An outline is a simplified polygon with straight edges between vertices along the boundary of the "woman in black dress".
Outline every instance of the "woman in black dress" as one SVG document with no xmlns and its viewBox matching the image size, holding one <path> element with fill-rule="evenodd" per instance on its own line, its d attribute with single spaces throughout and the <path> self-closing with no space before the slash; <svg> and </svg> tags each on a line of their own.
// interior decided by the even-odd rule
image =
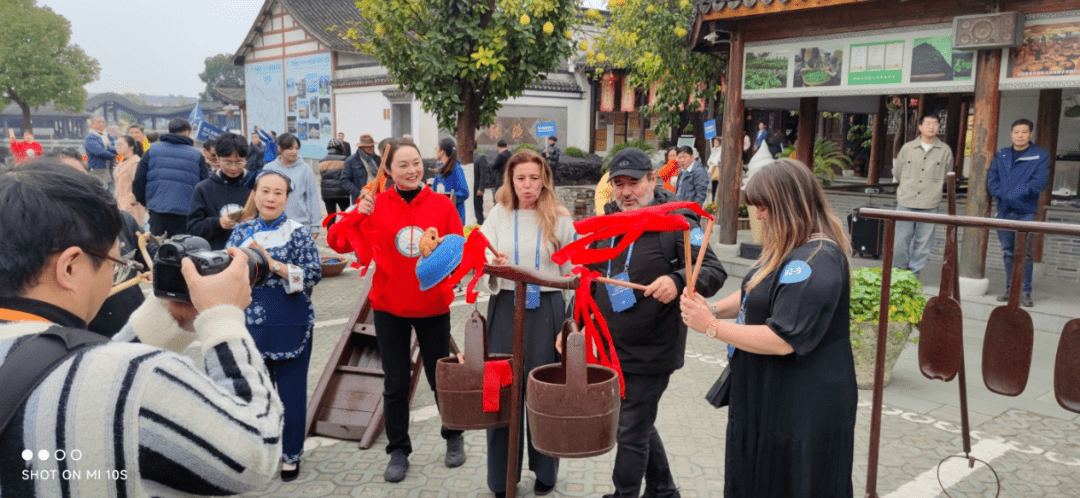
<svg viewBox="0 0 1080 498">
<path fill-rule="evenodd" d="M 725 497 L 850 497 L 854 494 L 851 482 L 857 395 L 850 335 L 848 242 L 838 218 L 832 215 L 820 184 L 807 167 L 796 160 L 782 159 L 762 168 L 747 184 L 746 203 L 756 207 L 766 230 L 761 257 L 744 279 L 741 290 L 710 306 L 700 295 L 681 298 L 683 321 L 690 327 L 728 344 L 731 383 L 725 465 Z M 719 318 L 737 318 L 733 324 Z"/>
</svg>

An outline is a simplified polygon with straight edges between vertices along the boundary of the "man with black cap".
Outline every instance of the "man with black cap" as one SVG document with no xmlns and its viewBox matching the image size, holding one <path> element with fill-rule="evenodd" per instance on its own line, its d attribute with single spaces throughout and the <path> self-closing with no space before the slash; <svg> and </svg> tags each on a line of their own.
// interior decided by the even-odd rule
<svg viewBox="0 0 1080 498">
<path fill-rule="evenodd" d="M 347 155 L 341 175 L 341 184 L 349 193 L 351 202 L 355 203 L 363 188 L 369 181 L 377 177 L 381 159 L 375 152 L 375 143 L 373 137 L 367 133 L 360 136 L 355 154 Z"/>
<path fill-rule="evenodd" d="M 617 440 L 618 444 L 613 473 L 614 497 L 639 497 L 643 477 L 645 482 L 644 497 L 678 497 L 679 493 L 672 477 L 663 444 L 655 427 L 659 401 L 673 372 L 683 366 L 687 331 L 681 319 L 678 297 L 685 290 L 687 279 L 683 237 L 677 232 L 646 232 L 625 251 L 610 261 L 592 267 L 609 277 L 646 285 L 645 292 L 595 283 L 591 292 L 609 327 L 625 379 L 625 397 L 621 402 Z M 616 153 L 612 159 L 610 171 L 611 201 L 605 205 L 605 215 L 675 201 L 671 192 L 656 188 L 657 175 L 648 156 L 638 148 L 628 147 Z M 711 249 L 706 249 L 706 255 L 694 290 L 706 297 L 714 295 L 723 285 L 727 274 Z M 698 246 L 702 243 L 697 215 L 680 211 L 689 223 Z M 606 248 L 619 243 L 620 237 L 596 243 L 595 248 Z M 691 253 L 696 258 L 697 246 Z"/>
</svg>

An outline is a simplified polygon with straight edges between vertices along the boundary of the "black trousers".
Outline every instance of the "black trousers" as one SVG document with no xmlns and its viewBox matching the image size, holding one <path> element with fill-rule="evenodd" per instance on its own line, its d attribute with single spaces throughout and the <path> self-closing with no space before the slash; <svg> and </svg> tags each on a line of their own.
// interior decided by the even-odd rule
<svg viewBox="0 0 1080 498">
<path fill-rule="evenodd" d="M 638 497 L 643 477 L 645 481 L 645 492 L 642 497 L 656 498 L 679 497 L 661 439 L 655 427 L 659 401 L 668 384 L 670 373 L 647 375 L 624 373 L 626 395 L 621 403 L 617 436 L 617 448 L 612 479 L 615 487 L 614 497 Z"/>
<path fill-rule="evenodd" d="M 187 232 L 187 217 L 184 215 L 161 213 L 149 211 L 149 219 L 150 231 L 153 235 L 160 236 L 166 233 L 170 237 Z"/>
<path fill-rule="evenodd" d="M 423 362 L 423 369 L 432 392 L 436 389 L 436 361 L 449 355 L 450 313 L 432 317 L 416 318 L 400 317 L 383 311 L 374 311 L 374 324 L 384 372 L 384 402 L 386 434 L 389 442 L 386 448 L 387 454 L 399 449 L 410 455 L 412 448 L 408 433 L 409 419 L 409 394 L 411 379 L 411 360 L 410 356 L 411 330 L 415 329 Z M 443 427 L 440 433 L 444 439 L 449 439 L 464 432 Z"/>
<path fill-rule="evenodd" d="M 475 195 L 473 198 L 476 219 L 478 225 L 482 225 L 484 221 L 484 196 L 480 195 Z"/>
<path fill-rule="evenodd" d="M 333 198 L 325 199 L 324 197 L 324 204 L 328 215 L 347 209 L 350 205 L 350 198 Z M 327 225 L 327 229 L 337 221 L 337 217 Z"/>
</svg>

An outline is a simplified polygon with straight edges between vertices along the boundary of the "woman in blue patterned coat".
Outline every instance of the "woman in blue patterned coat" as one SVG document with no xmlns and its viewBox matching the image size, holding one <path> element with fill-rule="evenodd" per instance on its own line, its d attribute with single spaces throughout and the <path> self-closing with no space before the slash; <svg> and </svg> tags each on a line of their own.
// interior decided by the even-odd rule
<svg viewBox="0 0 1080 498">
<path fill-rule="evenodd" d="M 226 247 L 257 247 L 267 252 L 272 273 L 265 285 L 252 289 L 252 302 L 246 309 L 247 326 L 264 360 L 272 381 L 276 386 L 285 409 L 284 413 L 282 481 L 297 479 L 306 428 L 306 380 L 311 351 L 311 337 L 314 321 L 314 313 L 309 294 L 321 277 L 321 262 L 313 239 L 304 225 L 285 216 L 284 211 L 292 190 L 290 180 L 281 173 L 264 170 L 257 179 L 244 214 L 249 220 L 236 225 Z"/>
</svg>

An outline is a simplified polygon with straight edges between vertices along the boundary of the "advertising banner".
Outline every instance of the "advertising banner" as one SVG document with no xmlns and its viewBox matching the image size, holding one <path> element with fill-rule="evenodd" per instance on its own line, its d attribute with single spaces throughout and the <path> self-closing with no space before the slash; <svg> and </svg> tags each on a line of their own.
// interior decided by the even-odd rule
<svg viewBox="0 0 1080 498">
<path fill-rule="evenodd" d="M 248 132 L 254 132 L 254 125 L 264 130 L 282 133 L 286 131 L 285 102 L 285 92 L 282 60 L 245 64 L 245 89 Z"/>
<path fill-rule="evenodd" d="M 764 42 L 747 43 L 744 54 L 743 95 L 745 99 L 888 94 L 902 93 L 957 92 L 974 91 L 974 52 L 952 51 L 951 24 L 932 25 Z"/>
<path fill-rule="evenodd" d="M 1028 16 L 1024 29 L 1022 46 L 1004 50 L 1001 80 L 1000 89 L 1049 88 L 1080 87 L 1080 16 L 1062 17 L 1051 15 L 1033 16 Z"/>
<path fill-rule="evenodd" d="M 286 115 L 286 131 L 296 134 L 301 143 L 300 156 L 307 158 L 321 158 L 326 156 L 326 143 L 334 136 L 332 94 L 330 84 L 332 73 L 331 57 L 329 53 L 286 59 L 284 75 L 288 105 Z"/>
</svg>

